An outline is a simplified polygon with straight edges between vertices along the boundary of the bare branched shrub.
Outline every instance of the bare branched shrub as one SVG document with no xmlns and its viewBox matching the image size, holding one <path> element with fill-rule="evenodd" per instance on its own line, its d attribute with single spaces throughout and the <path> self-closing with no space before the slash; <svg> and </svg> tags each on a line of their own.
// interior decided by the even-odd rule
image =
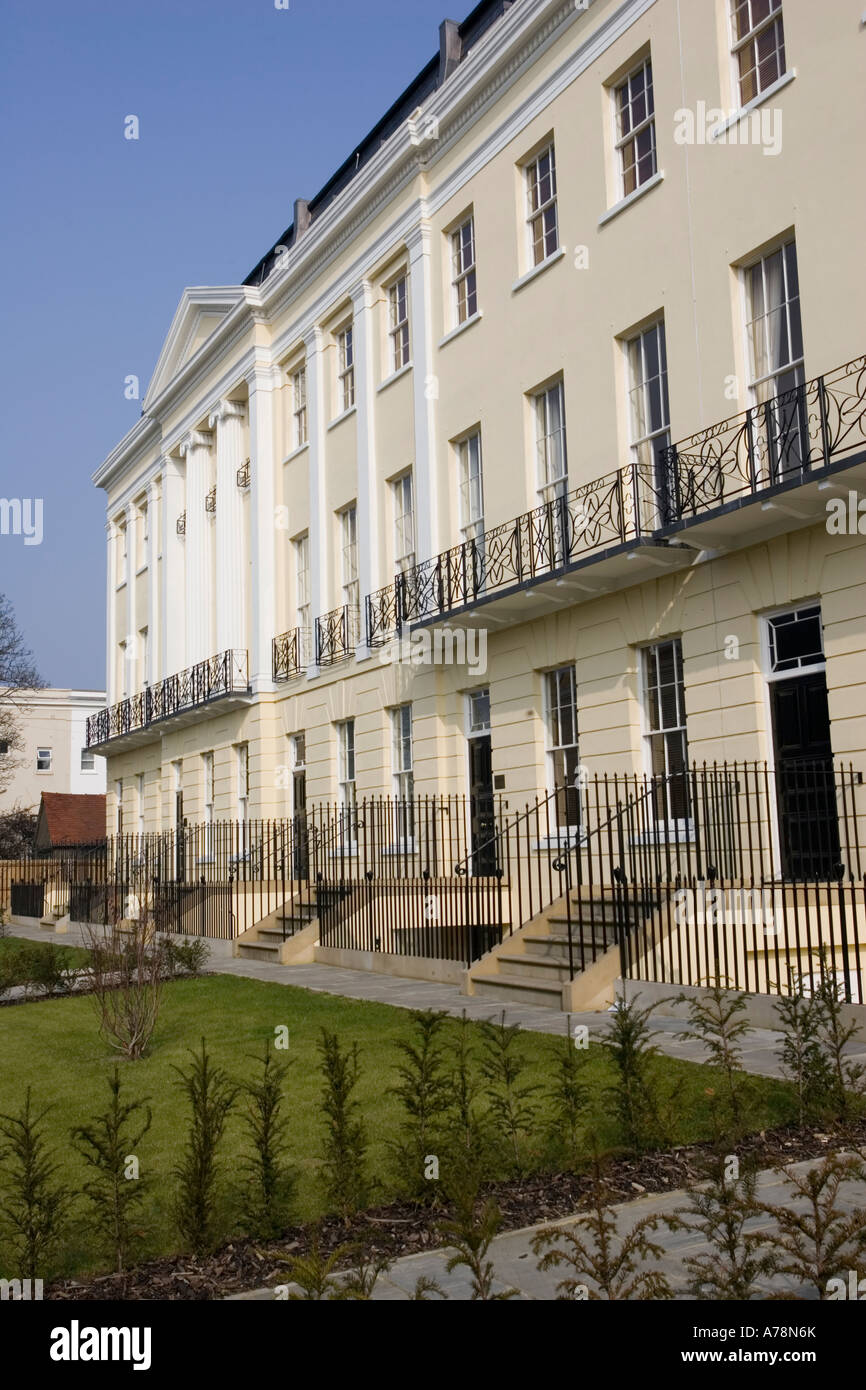
<svg viewBox="0 0 866 1390">
<path fill-rule="evenodd" d="M 139 918 L 115 924 L 106 931 L 92 926 L 86 932 L 86 944 L 90 952 L 89 993 L 97 1014 L 100 1034 L 110 1046 L 131 1060 L 142 1058 L 149 1044 L 159 1016 L 166 965 L 162 938 L 153 930 L 151 916 L 143 909 Z"/>
</svg>

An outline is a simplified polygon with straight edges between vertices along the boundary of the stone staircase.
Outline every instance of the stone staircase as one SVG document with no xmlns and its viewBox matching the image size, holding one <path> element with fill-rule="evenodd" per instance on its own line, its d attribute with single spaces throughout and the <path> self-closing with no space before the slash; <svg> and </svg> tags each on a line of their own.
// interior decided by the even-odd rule
<svg viewBox="0 0 866 1390">
<path fill-rule="evenodd" d="M 476 997 L 518 1005 L 524 1003 L 555 1009 L 573 1009 L 574 984 L 569 965 L 568 907 L 564 897 L 509 937 L 468 971 L 466 992 Z M 576 983 L 580 984 L 582 976 L 587 998 L 608 991 L 607 981 L 612 969 L 619 975 L 619 949 L 614 943 L 616 905 L 611 895 L 588 896 L 585 891 L 575 890 L 571 895 L 572 951 Z"/>
<path fill-rule="evenodd" d="M 317 926 L 323 890 L 314 888 L 312 898 L 293 897 L 236 941 L 236 953 L 239 958 L 257 960 L 265 964 L 279 965 L 287 962 L 287 956 L 298 956 L 290 947 L 304 932 L 316 937 L 316 932 L 308 933 L 308 929 Z M 345 897 L 347 890 L 325 890 L 332 902 L 335 895 Z"/>
</svg>

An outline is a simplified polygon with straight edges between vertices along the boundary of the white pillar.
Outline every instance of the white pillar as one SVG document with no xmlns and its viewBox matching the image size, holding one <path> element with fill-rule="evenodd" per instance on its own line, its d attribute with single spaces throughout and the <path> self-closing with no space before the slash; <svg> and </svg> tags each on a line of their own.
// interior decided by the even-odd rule
<svg viewBox="0 0 866 1390">
<path fill-rule="evenodd" d="M 249 674 L 254 694 L 273 689 L 272 645 L 276 630 L 276 611 L 275 596 L 277 515 L 275 501 L 274 393 L 279 383 L 279 369 L 264 363 L 256 366 L 247 378 L 249 393 L 251 492 L 252 626 L 249 644 Z"/>
<path fill-rule="evenodd" d="M 150 685 L 154 685 L 160 678 L 160 631 L 161 627 L 159 605 L 159 556 L 163 536 L 162 519 L 160 512 L 161 482 L 159 478 L 153 478 L 148 487 L 148 526 L 149 538 L 148 569 L 148 632 L 149 660 L 145 678 Z"/>
<path fill-rule="evenodd" d="M 418 557 L 421 562 L 434 556 L 440 551 L 437 476 L 437 442 L 436 438 L 438 383 L 433 371 L 434 343 L 431 308 L 432 296 L 432 236 L 430 223 L 425 219 L 407 238 L 410 256 L 411 316 L 412 351 L 414 366 L 415 465 L 414 472 Z"/>
<path fill-rule="evenodd" d="M 109 519 L 106 526 L 107 562 L 107 608 L 106 639 L 107 647 L 106 680 L 107 703 L 110 707 L 120 699 L 117 689 L 117 625 L 116 621 L 118 570 L 119 559 L 118 550 L 118 529 L 115 523 Z"/>
<path fill-rule="evenodd" d="M 210 454 L 212 435 L 206 431 L 192 431 L 182 443 L 181 451 L 186 461 L 186 652 L 185 666 L 194 666 L 215 654 L 210 651 L 211 608 L 210 521 L 205 507 L 210 477 Z"/>
<path fill-rule="evenodd" d="M 142 686 L 142 673 L 138 671 L 137 656 L 136 585 L 138 508 L 131 502 L 126 509 L 126 544 L 127 552 L 126 569 L 125 642 L 126 670 L 124 676 L 125 693 L 129 696 L 135 695 Z"/>
<path fill-rule="evenodd" d="M 185 540 L 177 533 L 177 523 L 185 509 L 185 488 L 183 463 L 177 458 L 167 456 L 163 461 L 163 479 L 160 534 L 161 532 L 162 559 L 160 605 L 161 677 L 165 678 L 180 672 L 186 665 L 185 603 L 183 599 L 186 589 L 185 556 Z"/>
<path fill-rule="evenodd" d="M 237 483 L 237 474 L 246 456 L 244 432 L 246 405 L 242 402 L 222 400 L 210 416 L 209 427 L 216 430 L 216 645 L 218 653 L 233 649 L 246 650 L 245 615 L 245 560 L 243 498 Z"/>
<path fill-rule="evenodd" d="M 378 588 L 379 502 L 377 495 L 375 428 L 374 332 L 375 326 L 373 285 L 365 279 L 353 293 L 355 326 L 357 433 L 357 524 L 361 617 L 361 630 L 357 652 L 358 660 L 368 656 L 366 613 L 366 597 Z"/>
<path fill-rule="evenodd" d="M 310 594 L 313 648 L 308 675 L 316 675 L 316 621 L 330 607 L 329 554 L 325 483 L 325 468 L 327 417 L 327 397 L 324 364 L 324 335 L 320 327 L 314 327 L 306 339 L 307 387 L 309 437 L 309 510 Z"/>
</svg>

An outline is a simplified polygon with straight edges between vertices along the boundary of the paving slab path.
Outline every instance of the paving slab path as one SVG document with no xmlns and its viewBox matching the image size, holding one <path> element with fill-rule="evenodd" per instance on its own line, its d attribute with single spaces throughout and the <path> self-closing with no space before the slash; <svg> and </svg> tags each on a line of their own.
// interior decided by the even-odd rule
<svg viewBox="0 0 866 1390">
<path fill-rule="evenodd" d="M 541 1229 L 574 1227 L 576 1217 L 572 1217 L 503 1234 L 495 1239 L 488 1254 L 495 1271 L 494 1291 L 516 1290 L 520 1300 L 556 1300 L 558 1282 L 574 1272 L 566 1267 L 543 1272 L 537 1268 L 537 1258 L 532 1249 L 532 1240 Z M 405 1301 L 411 1299 L 419 1278 L 435 1280 L 451 1300 L 472 1300 L 472 1279 L 464 1266 L 449 1273 L 446 1267 L 451 1250 L 437 1249 L 401 1258 L 379 1277 L 371 1298 L 375 1301 Z M 684 1258 L 713 1252 L 701 1236 L 690 1230 L 671 1231 L 662 1224 L 651 1237 L 664 1251 L 656 1268 L 665 1274 L 677 1298 L 689 1299 Z M 687 1202 L 687 1194 L 683 1190 L 643 1197 L 613 1207 L 621 1237 L 641 1218 L 670 1216 Z M 758 1176 L 757 1193 L 758 1199 L 797 1210 L 807 1209 L 784 1175 L 769 1169 Z M 776 1276 L 759 1280 L 758 1287 L 767 1293 L 795 1291 L 800 1299 L 818 1300 L 818 1289 L 799 1285 L 787 1278 Z M 864 1183 L 845 1182 L 840 1189 L 838 1206 L 847 1213 L 864 1208 Z M 273 1287 L 232 1296 L 232 1301 L 275 1301 L 278 1295 Z M 768 1216 L 759 1216 L 749 1223 L 750 1231 L 770 1230 L 773 1220 Z M 793 1171 L 801 1175 L 814 1165 L 815 1161 L 793 1164 Z M 859 1271 L 862 1278 L 866 1268 Z"/>
</svg>

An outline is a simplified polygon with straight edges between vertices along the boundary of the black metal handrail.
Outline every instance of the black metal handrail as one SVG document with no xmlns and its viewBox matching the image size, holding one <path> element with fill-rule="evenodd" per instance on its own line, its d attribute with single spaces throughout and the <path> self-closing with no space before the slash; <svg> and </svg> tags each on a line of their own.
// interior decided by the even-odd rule
<svg viewBox="0 0 866 1390">
<path fill-rule="evenodd" d="M 154 685 L 88 718 L 87 725 L 87 746 L 92 747 L 147 727 L 155 722 L 204 705 L 214 699 L 233 694 L 243 694 L 249 692 L 248 655 L 245 650 L 232 649 L 216 655 L 180 673 L 168 677 Z"/>
</svg>

